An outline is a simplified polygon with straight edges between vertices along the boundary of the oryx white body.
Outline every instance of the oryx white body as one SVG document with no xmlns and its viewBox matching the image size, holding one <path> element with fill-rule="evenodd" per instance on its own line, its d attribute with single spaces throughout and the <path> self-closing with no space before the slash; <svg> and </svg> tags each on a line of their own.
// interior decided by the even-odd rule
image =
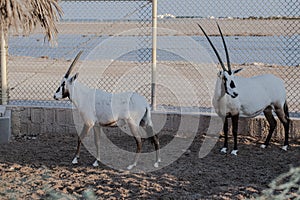
<svg viewBox="0 0 300 200">
<path fill-rule="evenodd" d="M 103 91 L 99 89 L 92 89 L 76 81 L 69 87 L 70 93 L 70 98 L 72 102 L 78 110 L 85 124 L 98 124 L 102 126 L 108 126 L 123 125 L 129 120 L 137 125 L 140 125 L 141 120 L 145 120 L 147 125 L 152 126 L 152 122 L 150 118 L 150 107 L 147 102 L 145 98 L 134 92 L 130 92 L 118 93 L 114 94 Z"/>
<path fill-rule="evenodd" d="M 153 135 L 153 126 L 151 118 L 151 109 L 146 99 L 142 96 L 134 92 L 127 92 L 115 94 L 110 93 L 97 89 L 90 88 L 77 81 L 78 73 L 69 79 L 69 75 L 72 69 L 82 52 L 77 55 L 77 56 L 70 67 L 68 71 L 62 80 L 61 84 L 53 97 L 57 100 L 68 97 L 78 110 L 80 115 L 83 120 L 84 124 L 82 131 L 78 139 L 77 151 L 72 163 L 76 164 L 78 161 L 80 150 L 81 141 L 89 132 L 94 127 L 95 143 L 97 151 L 97 158 L 93 165 L 98 167 L 98 160 L 100 160 L 99 143 L 100 135 L 102 127 L 113 127 L 118 125 L 122 126 L 123 125 L 128 124 L 129 128 L 137 143 L 137 152 L 133 164 L 129 165 L 127 169 L 132 169 L 137 163 L 141 149 L 142 143 L 139 128 L 141 126 L 145 128 L 148 136 L 154 142 L 156 153 L 156 161 L 154 165 L 157 168 L 160 161 L 159 154 L 159 143 L 157 135 Z"/>
<path fill-rule="evenodd" d="M 270 126 L 268 135 L 264 143 L 261 147 L 264 148 L 269 144 L 271 137 L 277 123 L 272 113 L 273 110 L 284 125 L 285 133 L 284 150 L 287 150 L 288 144 L 289 122 L 290 122 L 289 118 L 288 107 L 286 101 L 286 93 L 283 80 L 273 75 L 269 74 L 261 75 L 247 78 L 236 76 L 234 75 L 242 69 L 235 70 L 231 70 L 229 56 L 224 38 L 219 25 L 218 26 L 225 50 L 228 68 L 227 70 L 219 54 L 206 33 L 200 25 L 199 26 L 213 49 L 221 65 L 223 70 L 219 72 L 215 88 L 213 100 L 213 105 L 216 112 L 223 119 L 224 123 L 223 129 L 225 137 L 224 146 L 221 150 L 221 152 L 226 153 L 228 148 L 228 118 L 232 118 L 232 130 L 234 138 L 234 147 L 232 153 L 233 155 L 237 155 L 237 139 L 238 123 L 239 117 L 255 117 L 263 112 Z"/>
<path fill-rule="evenodd" d="M 255 117 L 261 114 L 268 106 L 277 107 L 283 107 L 286 100 L 285 86 L 283 81 L 277 77 L 271 74 L 266 74 L 247 78 L 236 76 L 234 80 L 239 95 L 235 98 L 233 98 L 229 95 L 222 91 L 223 83 L 222 79 L 219 76 L 217 79 L 213 101 L 213 105 L 217 114 L 224 117 L 230 115 L 235 115 L 239 114 L 240 117 Z"/>
</svg>

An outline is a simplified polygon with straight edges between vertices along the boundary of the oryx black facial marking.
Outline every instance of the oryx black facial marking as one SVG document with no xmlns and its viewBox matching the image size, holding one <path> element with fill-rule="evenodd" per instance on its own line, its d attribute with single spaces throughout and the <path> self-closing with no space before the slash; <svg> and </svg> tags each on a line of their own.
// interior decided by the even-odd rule
<svg viewBox="0 0 300 200">
<path fill-rule="evenodd" d="M 225 93 L 226 94 L 232 97 L 232 98 L 236 98 L 238 95 L 238 93 L 234 79 L 234 71 L 231 76 L 228 72 L 224 72 L 220 71 L 221 75 L 219 76 L 223 81 L 223 82 Z"/>
<path fill-rule="evenodd" d="M 55 93 L 58 93 L 60 91 L 61 87 L 59 87 L 56 91 Z"/>
<path fill-rule="evenodd" d="M 225 93 L 229 95 L 233 98 L 236 98 L 238 95 L 238 93 L 234 92 L 232 92 L 232 94 L 228 91 L 227 80 L 224 80 L 224 83 Z M 230 81 L 230 88 L 232 89 L 236 88 L 234 82 L 232 81 Z"/>
<path fill-rule="evenodd" d="M 62 98 L 66 98 L 69 97 L 69 91 L 65 88 L 66 86 L 66 84 L 64 80 L 61 86 L 62 90 Z"/>
<path fill-rule="evenodd" d="M 230 87 L 232 88 L 236 88 L 235 84 L 232 80 L 230 83 Z"/>
<path fill-rule="evenodd" d="M 57 94 L 61 94 L 58 96 L 61 96 L 62 100 L 63 98 L 67 98 L 68 97 L 69 99 L 69 92 L 67 88 L 66 87 L 66 80 L 63 80 L 61 84 L 57 90 L 56 91 L 54 97 L 54 99 L 58 100 L 59 98 L 58 99 Z"/>
</svg>

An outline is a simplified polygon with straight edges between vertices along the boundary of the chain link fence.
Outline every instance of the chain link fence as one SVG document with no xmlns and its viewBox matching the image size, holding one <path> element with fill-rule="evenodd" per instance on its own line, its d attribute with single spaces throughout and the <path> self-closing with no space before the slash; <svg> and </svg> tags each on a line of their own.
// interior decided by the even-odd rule
<svg viewBox="0 0 300 200">
<path fill-rule="evenodd" d="M 225 56 L 222 44 L 216 24 L 217 22 L 224 33 L 233 66 L 237 68 L 243 67 L 242 76 L 250 76 L 265 73 L 271 73 L 283 78 L 286 84 L 288 100 L 291 110 L 295 115 L 300 112 L 299 71 L 300 6 L 297 0 L 281 0 L 277 1 L 257 0 L 240 1 L 236 0 L 225 1 L 217 0 L 212 1 L 196 0 L 178 1 L 158 0 L 157 55 L 157 79 L 156 96 L 158 109 L 168 107 L 175 109 L 179 106 L 192 111 L 201 109 L 205 111 L 211 107 L 211 100 L 214 88 L 214 81 L 219 67 L 210 47 L 198 26 L 199 23 L 207 32 L 224 60 Z M 59 34 L 56 47 L 51 47 L 45 42 L 43 36 L 39 30 L 27 37 L 11 34 L 9 40 L 9 68 L 10 104 L 29 104 L 42 106 L 62 104 L 52 101 L 52 97 L 57 88 L 64 73 L 71 61 L 80 50 L 85 51 L 75 71 L 80 71 L 80 81 L 91 87 L 96 87 L 110 92 L 135 91 L 145 96 L 150 103 L 151 99 L 152 36 L 152 1 L 104 1 L 61 1 L 65 15 L 59 24 Z M 70 105 L 65 101 L 63 105 Z"/>
</svg>

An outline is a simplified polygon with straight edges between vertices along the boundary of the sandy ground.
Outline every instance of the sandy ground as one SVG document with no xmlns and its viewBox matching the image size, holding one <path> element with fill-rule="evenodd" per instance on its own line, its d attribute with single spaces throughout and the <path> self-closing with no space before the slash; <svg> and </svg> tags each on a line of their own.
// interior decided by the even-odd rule
<svg viewBox="0 0 300 200">
<path fill-rule="evenodd" d="M 221 154 L 219 150 L 222 145 L 222 138 L 206 157 L 199 159 L 198 154 L 204 136 L 199 133 L 188 150 L 177 160 L 168 166 L 157 171 L 134 173 L 126 171 L 112 169 L 102 164 L 95 168 L 91 166 L 94 159 L 83 147 L 79 164 L 74 166 L 71 162 L 75 149 L 77 138 L 76 134 L 64 135 L 54 135 L 50 133 L 45 135 L 40 135 L 36 139 L 18 138 L 9 144 L 0 145 L 0 199 L 44 199 L 56 197 L 74 199 L 85 199 L 89 196 L 98 199 L 134 199 L 138 198 L 149 199 L 241 199 L 252 198 L 261 194 L 263 190 L 268 188 L 268 184 L 276 177 L 282 173 L 287 172 L 291 166 L 300 166 L 299 153 L 299 143 L 292 142 L 289 151 L 285 152 L 281 150 L 279 145 L 273 141 L 269 148 L 262 150 L 259 146 L 260 142 L 256 139 L 243 136 L 239 137 L 239 156 Z M 133 152 L 135 145 L 134 139 L 127 135 L 109 135 L 110 140 L 119 147 Z M 160 141 L 162 147 L 174 139 L 171 133 L 166 134 L 160 133 Z M 151 143 L 145 140 L 143 148 L 145 152 L 154 150 Z M 232 141 L 229 145 L 232 147 Z"/>
</svg>

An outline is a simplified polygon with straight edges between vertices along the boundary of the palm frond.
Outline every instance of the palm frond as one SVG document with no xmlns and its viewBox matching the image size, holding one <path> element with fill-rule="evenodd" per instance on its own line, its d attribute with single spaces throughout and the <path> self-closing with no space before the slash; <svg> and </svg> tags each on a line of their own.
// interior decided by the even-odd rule
<svg viewBox="0 0 300 200">
<path fill-rule="evenodd" d="M 46 37 L 51 42 L 57 35 L 58 31 L 56 25 L 63 12 L 57 0 L 0 0 L 0 22 L 3 28 L 9 28 L 13 27 L 17 32 L 21 32 L 25 34 L 29 34 L 38 24 L 44 29 Z"/>
</svg>

